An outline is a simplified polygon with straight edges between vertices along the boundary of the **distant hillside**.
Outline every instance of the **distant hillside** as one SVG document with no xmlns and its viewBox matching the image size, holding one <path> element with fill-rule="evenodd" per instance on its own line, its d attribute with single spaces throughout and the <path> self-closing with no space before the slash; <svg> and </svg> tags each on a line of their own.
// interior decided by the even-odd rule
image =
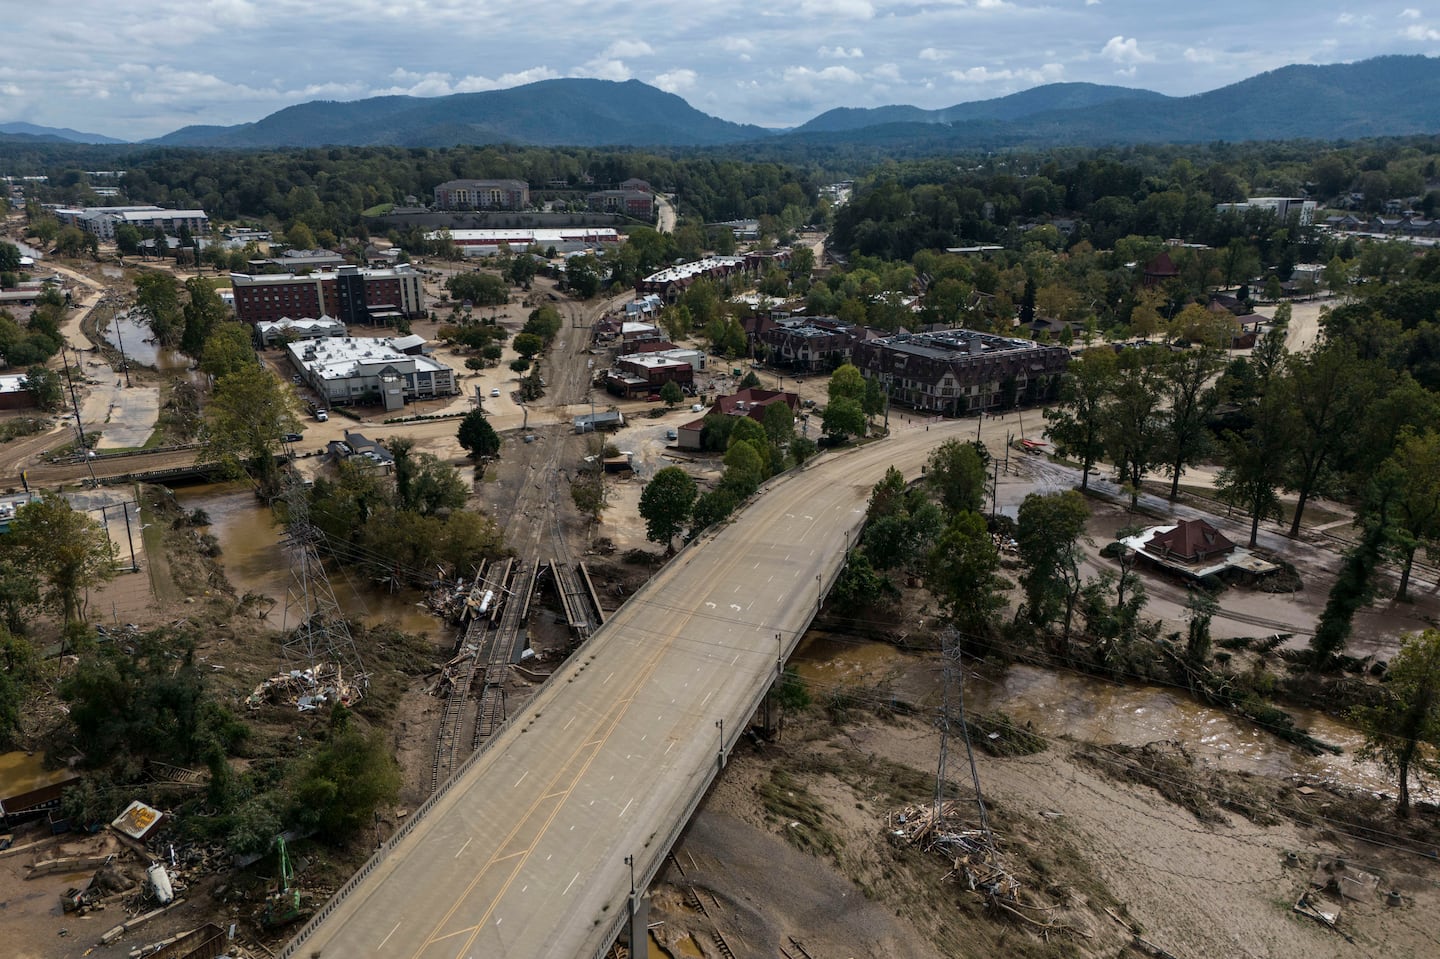
<svg viewBox="0 0 1440 959">
<path fill-rule="evenodd" d="M 395 96 L 348 102 L 315 101 L 283 109 L 254 123 L 230 127 L 187 127 L 150 142 L 162 145 L 236 147 L 351 145 L 437 146 L 463 144 L 506 143 L 545 146 L 704 146 L 740 142 L 770 135 L 762 128 L 731 123 L 697 111 L 681 98 L 633 80 L 622 83 L 590 79 L 559 79 L 538 82 L 510 89 L 430 98 Z"/>
<path fill-rule="evenodd" d="M 959 123 L 980 120 L 1011 121 L 1050 111 L 1077 109 L 1124 99 L 1144 99 L 1164 101 L 1172 98 L 1147 90 L 1076 82 L 1049 84 L 995 99 L 968 102 L 941 109 L 927 110 L 911 106 L 888 106 L 868 109 L 839 108 L 820 115 L 792 131 L 796 133 L 839 132 L 898 123 Z"/>
<path fill-rule="evenodd" d="M 16 134 L 34 137 L 44 142 L 71 142 L 93 144 L 119 144 L 127 141 L 101 135 L 77 131 L 67 128 L 53 128 L 20 121 L 0 123 L 0 134 Z"/>
<path fill-rule="evenodd" d="M 1091 105 L 1053 106 L 1018 116 L 1013 111 L 1043 104 L 1050 88 L 1044 86 L 1015 96 L 935 111 L 904 112 L 915 108 L 881 108 L 879 124 L 857 128 L 843 126 L 869 111 L 849 111 L 817 128 L 811 126 L 837 110 L 785 135 L 786 140 L 817 144 L 861 144 L 879 149 L 897 147 L 937 149 L 1027 147 L 1153 142 L 1203 142 L 1217 140 L 1339 139 L 1440 132 L 1440 59 L 1417 56 L 1387 56 L 1351 64 L 1286 66 L 1207 93 L 1181 98 L 1111 87 L 1092 88 L 1077 95 L 1102 98 Z M 956 117 L 967 111 L 963 119 L 936 120 L 938 113 Z M 1037 97 L 1008 104 L 1031 93 Z"/>
</svg>

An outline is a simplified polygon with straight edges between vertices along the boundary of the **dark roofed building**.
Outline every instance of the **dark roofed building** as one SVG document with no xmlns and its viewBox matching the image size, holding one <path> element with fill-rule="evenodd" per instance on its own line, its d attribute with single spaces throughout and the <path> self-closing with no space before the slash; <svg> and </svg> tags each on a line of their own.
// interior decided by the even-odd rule
<svg viewBox="0 0 1440 959">
<path fill-rule="evenodd" d="M 1162 558 L 1188 563 L 1199 563 L 1230 554 L 1235 548 L 1235 544 L 1216 528 L 1204 520 L 1196 519 L 1182 521 L 1173 528 L 1156 532 L 1145 544 L 1146 550 Z"/>
<path fill-rule="evenodd" d="M 952 329 L 920 333 L 905 333 L 871 339 L 856 339 L 852 360 L 866 378 L 877 379 L 892 401 L 916 409 L 950 416 L 1040 401 L 1055 394 L 1070 358 L 1066 348 L 963 329 Z"/>
<path fill-rule="evenodd" d="M 702 437 L 706 418 L 713 415 L 745 416 L 763 424 L 766 408 L 777 403 L 784 403 L 794 415 L 799 405 L 799 398 L 797 394 L 787 392 L 757 388 L 747 388 L 730 395 L 719 396 L 704 415 L 679 427 L 677 444 L 680 449 L 702 450 Z"/>
<path fill-rule="evenodd" d="M 1145 265 L 1143 275 L 1143 284 L 1146 289 L 1162 285 L 1166 282 L 1179 276 L 1179 271 L 1167 251 L 1163 251 Z"/>
</svg>

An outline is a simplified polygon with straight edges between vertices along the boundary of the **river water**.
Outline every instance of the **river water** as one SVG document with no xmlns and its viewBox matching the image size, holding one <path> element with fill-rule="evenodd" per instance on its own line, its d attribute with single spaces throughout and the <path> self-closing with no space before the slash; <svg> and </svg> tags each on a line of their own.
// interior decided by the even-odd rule
<svg viewBox="0 0 1440 959">
<path fill-rule="evenodd" d="M 1184 690 L 1145 684 L 1113 683 L 1082 673 L 1015 664 L 998 673 L 966 670 L 966 708 L 974 713 L 1003 712 L 1016 722 L 1048 737 L 1065 736 L 1104 745 L 1138 746 L 1157 741 L 1181 742 L 1200 760 L 1222 769 L 1278 776 L 1302 775 L 1393 794 L 1394 780 L 1375 764 L 1359 761 L 1354 753 L 1363 741 L 1358 730 L 1314 710 L 1287 709 L 1298 724 L 1320 740 L 1342 748 L 1341 755 L 1312 756 L 1250 722 L 1192 699 Z M 791 661 L 814 690 L 847 685 L 865 686 L 888 685 L 905 691 L 906 697 L 931 707 L 941 704 L 942 678 L 935 653 L 911 653 L 887 644 L 812 631 Z"/>
<path fill-rule="evenodd" d="M 110 320 L 101 331 L 106 341 L 113 347 L 121 351 L 130 362 L 164 371 L 189 369 L 190 360 L 181 353 L 161 347 L 155 340 L 147 324 L 129 313 L 122 313 Z"/>
<path fill-rule="evenodd" d="M 262 507 L 246 483 L 236 482 L 186 487 L 176 490 L 176 499 L 185 510 L 204 509 L 210 519 L 209 531 L 218 539 L 226 577 L 240 594 L 252 592 L 269 597 L 276 602 L 268 621 L 276 627 L 294 628 L 300 608 L 292 598 L 288 618 L 285 601 L 292 590 L 289 555 L 281 543 L 284 531 L 270 511 Z M 326 562 L 329 581 L 339 608 L 349 617 L 371 623 L 386 621 L 407 632 L 428 634 L 434 640 L 448 635 L 451 629 L 419 603 L 424 599 L 417 590 L 385 591 L 333 562 Z"/>
</svg>

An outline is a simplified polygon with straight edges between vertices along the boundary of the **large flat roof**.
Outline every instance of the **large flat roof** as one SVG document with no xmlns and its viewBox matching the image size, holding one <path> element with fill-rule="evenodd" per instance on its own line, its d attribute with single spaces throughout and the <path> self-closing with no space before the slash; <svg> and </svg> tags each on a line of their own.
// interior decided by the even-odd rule
<svg viewBox="0 0 1440 959">
<path fill-rule="evenodd" d="M 645 278 L 644 282 L 655 283 L 667 283 L 702 275 L 716 269 L 743 266 L 745 262 L 744 257 L 730 256 L 716 256 L 674 266 L 660 271 Z"/>
<path fill-rule="evenodd" d="M 424 356 L 403 353 L 395 347 L 393 338 L 349 337 L 334 337 L 320 340 L 309 340 L 287 344 L 286 348 L 294 361 L 322 379 L 339 379 L 371 374 L 388 365 L 402 372 L 450 372 L 451 367 Z"/>
</svg>

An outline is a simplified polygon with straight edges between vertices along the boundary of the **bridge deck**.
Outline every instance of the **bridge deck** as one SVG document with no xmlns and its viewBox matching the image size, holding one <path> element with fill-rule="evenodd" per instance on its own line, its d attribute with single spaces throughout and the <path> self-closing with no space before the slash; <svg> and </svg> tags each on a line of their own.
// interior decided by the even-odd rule
<svg viewBox="0 0 1440 959">
<path fill-rule="evenodd" d="M 408 826 L 320 911 L 281 955 L 364 956 L 411 959 L 595 956 L 606 948 L 624 918 L 630 875 L 623 858 L 634 855 L 637 880 L 648 883 L 719 769 L 720 753 L 732 744 L 775 676 L 777 654 L 788 655 L 841 566 L 846 531 L 859 525 L 871 487 L 891 464 L 914 477 L 932 445 L 967 432 L 957 423 L 898 437 L 822 461 L 810 469 L 783 478 L 724 529 L 687 549 L 607 620 L 591 639 Z"/>
</svg>

